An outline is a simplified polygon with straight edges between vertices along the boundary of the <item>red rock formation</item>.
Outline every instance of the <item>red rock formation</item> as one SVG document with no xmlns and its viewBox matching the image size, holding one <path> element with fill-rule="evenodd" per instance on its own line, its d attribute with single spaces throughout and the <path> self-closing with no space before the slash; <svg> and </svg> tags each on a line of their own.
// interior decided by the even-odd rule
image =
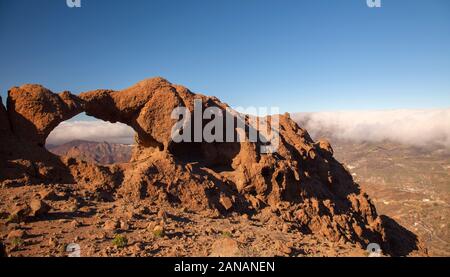
<svg viewBox="0 0 450 277">
<path fill-rule="evenodd" d="M 8 107 L 9 118 L 14 134 L 24 140 L 44 147 L 45 140 L 52 130 L 60 123 L 76 115 L 82 111 L 80 102 L 76 96 L 72 95 L 68 92 L 64 92 L 58 95 L 54 94 L 49 90 L 39 85 L 24 85 L 20 87 L 14 87 L 8 92 L 7 109 Z"/>
<path fill-rule="evenodd" d="M 162 201 L 184 206 L 195 211 L 207 209 L 217 210 L 223 214 L 232 212 L 257 214 L 261 211 L 269 209 L 273 215 L 290 222 L 300 230 L 319 234 L 333 241 L 349 242 L 363 246 L 371 242 L 380 243 L 390 254 L 401 255 L 418 248 L 415 236 L 390 222 L 385 224 L 367 195 L 363 193 L 343 166 L 333 158 L 333 150 L 327 141 L 314 142 L 306 131 L 298 126 L 288 115 L 280 115 L 280 142 L 277 152 L 272 154 L 261 154 L 259 150 L 263 144 L 256 142 L 175 143 L 171 139 L 171 130 L 176 121 L 170 117 L 174 107 L 188 107 L 192 112 L 195 99 L 201 99 L 203 107 L 217 107 L 225 111 L 226 105 L 215 98 L 192 93 L 186 88 L 172 84 L 160 77 L 143 81 L 123 91 L 99 90 L 88 92 L 75 96 L 67 92 L 57 95 L 41 86 L 27 85 L 10 90 L 8 100 L 8 116 L 15 138 L 29 149 L 25 152 L 13 147 L 13 153 L 9 158 L 4 147 L 0 151 L 4 163 L 11 163 L 17 156 L 24 162 L 28 162 L 40 172 L 33 175 L 26 171 L 6 171 L 8 179 L 14 179 L 14 173 L 20 182 L 44 181 L 49 183 L 67 181 L 69 175 L 74 183 L 115 196 Z M 130 163 L 118 166 L 100 166 L 70 158 L 60 160 L 36 145 L 44 145 L 46 137 L 59 123 L 83 111 L 90 115 L 106 121 L 126 123 L 136 131 L 137 145 Z M 392 230 L 410 238 L 407 247 L 398 242 L 399 235 L 387 235 Z M 0 112 L 0 126 L 6 126 L 4 112 Z M 249 129 L 255 127 L 247 122 L 245 126 Z"/>
</svg>

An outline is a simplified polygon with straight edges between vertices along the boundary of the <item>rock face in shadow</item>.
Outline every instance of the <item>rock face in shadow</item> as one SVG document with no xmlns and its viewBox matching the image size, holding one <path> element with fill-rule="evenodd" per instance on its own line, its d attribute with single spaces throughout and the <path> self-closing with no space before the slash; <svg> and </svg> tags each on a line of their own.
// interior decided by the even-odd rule
<svg viewBox="0 0 450 277">
<path fill-rule="evenodd" d="M 0 132 L 3 133 L 10 133 L 10 125 L 6 109 L 5 108 L 2 101 L 2 99 L 0 96 Z"/>
<path fill-rule="evenodd" d="M 0 258 L 8 257 L 7 256 L 6 247 L 4 246 L 2 242 L 0 242 Z"/>
<path fill-rule="evenodd" d="M 263 142 L 174 142 L 171 137 L 172 128 L 177 120 L 170 117 L 175 107 L 187 107 L 190 111 L 194 111 L 194 100 L 199 99 L 203 108 L 216 107 L 226 113 L 234 112 L 216 98 L 192 93 L 187 88 L 172 84 L 160 77 L 142 81 L 131 87 L 120 91 L 99 90 L 82 93 L 77 96 L 69 93 L 55 94 L 39 85 L 26 85 L 9 90 L 7 113 L 2 106 L 0 113 L 0 128 L 8 129 L 8 121 L 13 132 L 3 134 L 0 155 L 2 164 L 0 181 L 20 185 L 30 185 L 34 183 L 71 183 L 116 197 L 162 202 L 183 206 L 194 211 L 215 210 L 225 215 L 231 212 L 254 214 L 269 211 L 271 215 L 292 223 L 297 229 L 305 233 L 315 233 L 335 242 L 356 244 L 364 248 L 370 243 L 379 243 L 388 255 L 405 255 L 422 249 L 416 237 L 410 234 L 406 241 L 403 236 L 404 231 L 393 223 L 380 217 L 369 197 L 363 193 L 343 166 L 334 159 L 331 145 L 325 141 L 314 142 L 308 133 L 286 115 L 279 116 L 279 143 L 276 153 L 262 154 Z M 106 121 L 124 123 L 135 129 L 137 146 L 129 163 L 117 165 L 103 166 L 68 157 L 60 158 L 48 152 L 42 147 L 48 134 L 60 123 L 82 112 Z M 255 130 L 260 132 L 261 128 L 240 115 L 233 113 L 235 121 L 241 121 L 246 131 Z M 202 120 L 203 127 L 210 121 Z"/>
</svg>

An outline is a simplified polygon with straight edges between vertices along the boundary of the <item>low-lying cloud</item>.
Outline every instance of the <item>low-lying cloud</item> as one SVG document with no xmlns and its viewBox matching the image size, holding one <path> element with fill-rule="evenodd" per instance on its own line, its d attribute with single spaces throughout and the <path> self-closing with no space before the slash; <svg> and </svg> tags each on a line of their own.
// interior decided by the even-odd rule
<svg viewBox="0 0 450 277">
<path fill-rule="evenodd" d="M 130 144 L 134 143 L 134 130 L 130 127 L 121 123 L 113 123 L 97 120 L 95 121 L 69 121 L 63 122 L 50 133 L 46 143 L 53 145 L 60 145 L 75 140 L 84 140 L 89 141 L 117 143 Z"/>
<path fill-rule="evenodd" d="M 438 146 L 450 149 L 450 109 L 437 109 L 435 110 L 397 110 L 375 111 L 354 111 L 299 113 L 291 114 L 291 117 L 307 130 L 315 138 L 323 136 L 333 139 L 348 140 L 358 142 L 366 141 L 371 142 L 379 142 L 388 140 L 414 146 Z M 134 143 L 134 132 L 132 128 L 122 123 L 111 123 L 98 120 L 96 121 L 67 121 L 60 124 L 49 136 L 47 140 L 48 144 L 58 145 L 75 140 L 81 140 L 130 144 Z"/>
<path fill-rule="evenodd" d="M 379 142 L 387 140 L 420 147 L 427 146 L 438 146 L 450 149 L 450 109 L 437 109 L 433 110 L 397 110 L 375 111 L 354 111 L 332 112 L 297 113 L 290 116 L 306 129 L 315 139 L 318 136 L 327 136 L 333 139 L 349 140 L 359 142 L 365 141 L 372 142 Z"/>
</svg>

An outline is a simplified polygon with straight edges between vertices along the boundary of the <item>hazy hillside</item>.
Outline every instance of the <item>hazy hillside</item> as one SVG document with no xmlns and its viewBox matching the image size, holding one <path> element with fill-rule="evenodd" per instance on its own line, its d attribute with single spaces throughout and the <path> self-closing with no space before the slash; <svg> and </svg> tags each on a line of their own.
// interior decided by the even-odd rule
<svg viewBox="0 0 450 277">
<path fill-rule="evenodd" d="M 297 115 L 293 116 L 300 125 L 306 127 L 313 139 L 328 138 L 333 148 L 336 159 L 343 162 L 354 178 L 371 197 L 380 213 L 390 216 L 421 237 L 428 247 L 430 255 L 437 256 L 450 256 L 450 149 L 444 146 L 432 145 L 420 146 L 397 142 L 393 142 L 395 135 L 384 133 L 385 139 L 370 142 L 364 140 L 364 132 L 352 139 L 346 139 L 345 132 L 356 133 L 357 124 L 349 122 L 346 130 L 341 130 L 344 126 L 337 124 L 324 125 L 319 123 L 321 117 L 311 114 L 305 117 Z M 369 128 L 366 119 L 367 134 L 373 130 Z M 423 134 L 423 137 L 429 138 L 432 134 Z M 418 142 L 422 137 L 418 136 L 414 142 Z M 374 124 L 379 129 L 381 124 Z M 441 133 L 448 132 L 442 129 Z"/>
<path fill-rule="evenodd" d="M 95 142 L 79 140 L 75 140 L 58 146 L 54 145 L 46 145 L 47 149 L 51 152 L 58 155 L 63 156 L 77 157 L 87 161 L 94 162 L 101 164 L 105 164 L 122 163 L 130 161 L 131 155 L 132 145 L 119 144 L 115 143 L 101 142 Z"/>
</svg>

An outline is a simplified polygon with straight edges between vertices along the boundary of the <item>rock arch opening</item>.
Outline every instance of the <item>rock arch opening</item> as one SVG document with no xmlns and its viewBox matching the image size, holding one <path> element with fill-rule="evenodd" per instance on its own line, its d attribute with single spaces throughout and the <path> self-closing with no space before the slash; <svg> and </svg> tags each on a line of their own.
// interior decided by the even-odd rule
<svg viewBox="0 0 450 277">
<path fill-rule="evenodd" d="M 59 156 L 66 156 L 79 158 L 83 160 L 100 164 L 112 164 L 129 162 L 131 158 L 131 154 L 134 143 L 134 130 L 128 125 L 121 123 L 110 123 L 87 115 L 83 113 L 71 119 L 62 122 L 54 129 L 50 133 L 46 140 L 46 149 Z"/>
</svg>

